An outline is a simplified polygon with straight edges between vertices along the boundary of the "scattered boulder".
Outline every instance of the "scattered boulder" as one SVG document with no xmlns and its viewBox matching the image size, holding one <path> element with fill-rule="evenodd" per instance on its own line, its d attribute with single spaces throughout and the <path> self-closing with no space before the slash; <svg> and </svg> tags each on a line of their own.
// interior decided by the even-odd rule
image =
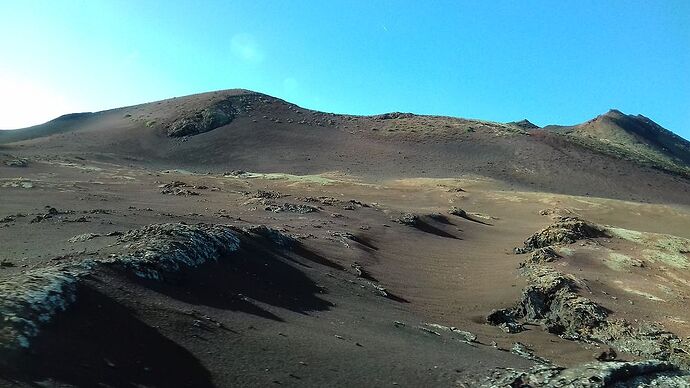
<svg viewBox="0 0 690 388">
<path fill-rule="evenodd" d="M 434 323 L 424 323 L 424 327 L 425 326 L 437 332 L 445 332 L 449 333 L 454 337 L 462 342 L 469 343 L 473 343 L 477 341 L 477 336 L 474 334 L 468 331 L 461 330 L 455 327 L 450 327 Z"/>
<path fill-rule="evenodd" d="M 504 332 L 513 334 L 518 333 L 525 330 L 521 323 L 518 322 L 513 311 L 509 309 L 498 309 L 493 311 L 486 317 L 487 323 L 492 325 L 497 326 L 503 330 Z"/>
<path fill-rule="evenodd" d="M 313 206 L 302 204 L 285 203 L 280 205 L 276 204 L 270 204 L 265 206 L 264 210 L 271 211 L 276 213 L 283 212 L 289 212 L 301 214 L 305 214 L 319 211 L 319 209 Z"/>
<path fill-rule="evenodd" d="M 169 188 L 187 187 L 191 187 L 190 185 L 182 181 L 171 181 L 171 182 L 164 184 L 163 184 L 158 187 L 163 188 L 164 188 L 171 189 Z"/>
<path fill-rule="evenodd" d="M 285 194 L 283 194 L 279 192 L 275 191 L 257 190 L 256 194 L 252 197 L 255 198 L 272 199 L 276 199 L 288 196 Z"/>
<path fill-rule="evenodd" d="M 83 234 L 75 236 L 69 239 L 68 242 L 73 243 L 84 242 L 95 238 L 100 237 L 100 234 L 92 233 L 85 233 L 87 234 Z"/>
<path fill-rule="evenodd" d="M 10 159 L 12 160 L 7 160 L 4 162 L 6 166 L 11 167 L 13 167 L 24 168 L 29 166 L 28 160 L 24 159 Z"/>
<path fill-rule="evenodd" d="M 224 177 L 240 177 L 244 176 L 249 173 L 248 172 L 243 170 L 230 170 L 232 171 L 228 171 L 223 174 Z"/>
<path fill-rule="evenodd" d="M 453 206 L 449 211 L 449 214 L 465 218 L 467 217 L 467 214 L 465 210 Z"/>
<path fill-rule="evenodd" d="M 52 218 L 56 216 L 62 215 L 69 214 L 73 213 L 73 211 L 60 211 L 53 207 L 47 206 L 46 207 L 47 210 L 46 213 L 36 215 L 30 222 L 31 223 L 38 223 Z"/>
<path fill-rule="evenodd" d="M 420 220 L 419 216 L 411 213 L 405 213 L 398 217 L 393 219 L 392 221 L 405 225 L 410 226 L 417 226 L 420 221 Z"/>
<path fill-rule="evenodd" d="M 181 181 L 173 181 L 168 183 L 160 185 L 159 186 L 161 189 L 160 193 L 165 195 L 188 196 L 196 196 L 200 195 L 200 193 L 187 189 L 190 188 L 195 188 L 199 189 L 199 186 L 193 186 Z"/>
<path fill-rule="evenodd" d="M 183 196 L 187 197 L 192 196 L 198 196 L 201 194 L 198 192 L 183 188 L 177 188 L 173 189 L 164 189 L 159 192 L 162 194 L 168 195 Z"/>
<path fill-rule="evenodd" d="M 26 215 L 21 213 L 16 213 L 18 214 L 10 215 L 6 216 L 2 218 L 0 218 L 0 224 L 4 223 L 8 223 L 16 221 L 17 218 L 21 218 L 26 217 Z"/>
<path fill-rule="evenodd" d="M 617 357 L 617 353 L 616 352 L 613 348 L 609 347 L 607 349 L 595 355 L 595 358 L 600 361 L 615 361 Z"/>
<path fill-rule="evenodd" d="M 388 113 L 380 114 L 372 117 L 377 120 L 387 120 L 396 119 L 411 118 L 415 117 L 415 115 L 411 113 L 395 112 L 390 112 Z"/>
</svg>

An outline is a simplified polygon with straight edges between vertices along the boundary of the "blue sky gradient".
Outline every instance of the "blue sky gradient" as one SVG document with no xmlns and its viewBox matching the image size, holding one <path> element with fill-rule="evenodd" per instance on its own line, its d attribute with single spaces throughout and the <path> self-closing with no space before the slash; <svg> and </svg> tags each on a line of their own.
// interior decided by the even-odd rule
<svg viewBox="0 0 690 388">
<path fill-rule="evenodd" d="M 283 98 L 308 108 L 340 113 L 365 114 L 398 111 L 509 121 L 527 118 L 540 125 L 580 123 L 614 107 L 626 113 L 643 114 L 686 138 L 690 138 L 690 1 L 437 1 L 426 3 L 415 1 L 215 1 L 0 1 L 0 128 L 14 128 L 36 124 L 71 111 L 94 111 L 206 91 L 231 88 L 247 88 Z"/>
</svg>

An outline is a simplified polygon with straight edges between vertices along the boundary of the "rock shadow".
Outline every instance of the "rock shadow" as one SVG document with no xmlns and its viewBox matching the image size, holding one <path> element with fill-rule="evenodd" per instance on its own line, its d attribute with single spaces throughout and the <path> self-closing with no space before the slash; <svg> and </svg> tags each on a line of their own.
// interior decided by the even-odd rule
<svg viewBox="0 0 690 388">
<path fill-rule="evenodd" d="M 425 218 L 420 218 L 415 221 L 414 226 L 415 228 L 424 232 L 436 235 L 441 237 L 455 239 L 460 239 L 460 238 L 449 233 L 433 225 Z"/>
<path fill-rule="evenodd" d="M 135 279 L 147 287 L 172 298 L 194 305 L 204 305 L 217 308 L 243 312 L 278 321 L 283 321 L 280 317 L 254 304 L 252 300 L 304 314 L 310 311 L 326 310 L 332 307 L 332 303 L 317 297 L 325 291 L 299 269 L 275 252 L 255 244 L 243 241 L 242 249 L 218 260 L 177 274 L 173 277 L 167 277 L 165 282 L 149 280 Z"/>
<path fill-rule="evenodd" d="M 78 285 L 77 301 L 66 313 L 60 314 L 42 330 L 41 335 L 33 340 L 31 349 L 11 360 L 11 367 L 0 366 L 0 385 L 19 384 L 33 386 L 45 386 L 44 382 L 58 386 L 65 383 L 71 386 L 88 387 L 104 386 L 133 388 L 142 386 L 157 387 L 214 387 L 210 372 L 191 353 L 139 319 L 130 309 L 88 284 Z"/>
<path fill-rule="evenodd" d="M 300 244 L 299 244 L 294 247 L 292 251 L 303 258 L 312 262 L 329 267 L 334 269 L 341 270 L 345 270 L 345 267 L 311 250 Z"/>
<path fill-rule="evenodd" d="M 377 247 L 372 243 L 371 239 L 367 236 L 359 234 L 360 235 L 354 235 L 351 239 L 351 240 L 356 242 L 364 247 L 364 249 L 370 252 L 373 251 L 378 251 L 378 247 Z"/>
</svg>

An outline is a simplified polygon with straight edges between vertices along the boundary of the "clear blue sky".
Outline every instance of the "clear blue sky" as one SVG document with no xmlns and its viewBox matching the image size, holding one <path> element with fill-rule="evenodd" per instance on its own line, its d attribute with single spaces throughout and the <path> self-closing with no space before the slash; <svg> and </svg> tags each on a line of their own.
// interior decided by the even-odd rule
<svg viewBox="0 0 690 388">
<path fill-rule="evenodd" d="M 0 0 L 0 128 L 19 127 L 38 123 L 68 111 L 93 111 L 205 91 L 240 87 L 271 94 L 309 108 L 340 113 L 370 114 L 396 110 L 506 121 L 527 118 L 540 125 L 579 123 L 613 108 L 646 116 L 690 139 L 690 1 L 588 1 L 584 0 L 548 1 L 258 1 L 58 1 Z"/>
</svg>

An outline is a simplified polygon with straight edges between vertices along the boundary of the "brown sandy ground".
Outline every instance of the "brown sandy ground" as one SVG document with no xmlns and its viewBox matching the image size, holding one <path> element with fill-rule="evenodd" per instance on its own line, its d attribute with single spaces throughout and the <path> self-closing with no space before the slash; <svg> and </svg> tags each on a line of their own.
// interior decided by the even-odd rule
<svg viewBox="0 0 690 388">
<path fill-rule="evenodd" d="M 33 158 L 29 168 L 0 167 L 1 212 L 0 237 L 4 263 L 0 279 L 18 277 L 30 269 L 100 256 L 118 237 L 106 235 L 157 223 L 174 222 L 272 226 L 299 239 L 306 250 L 283 255 L 259 250 L 244 253 L 274 269 L 265 270 L 255 263 L 243 268 L 209 268 L 182 279 L 179 284 L 152 284 L 104 271 L 80 286 L 78 302 L 48 326 L 37 339 L 25 367 L 5 374 L 5 383 L 23 385 L 31 381 L 49 381 L 86 386 L 101 383 L 112 386 L 147 385 L 167 386 L 300 385 L 470 385 L 498 366 L 524 368 L 532 362 L 497 348 L 510 349 L 516 341 L 527 345 L 537 355 L 567 366 L 593 360 L 598 345 L 567 341 L 533 326 L 519 334 L 508 334 L 484 322 L 491 309 L 506 307 L 518 299 L 525 282 L 516 269 L 524 258 L 511 252 L 530 234 L 552 222 L 551 212 L 570 212 L 602 225 L 690 238 L 690 213 L 685 205 L 645 204 L 611 199 L 516 191 L 501 182 L 477 176 L 448 179 L 413 178 L 373 181 L 339 173 L 304 176 L 277 174 L 245 174 L 237 176 L 168 171 L 67 158 Z M 651 262 L 645 249 L 654 249 L 640 235 L 619 230 L 620 238 L 599 239 L 558 247 L 563 258 L 553 263 L 560 271 L 573 273 L 588 282 L 587 296 L 627 319 L 657 321 L 680 336 L 686 336 L 687 253 L 680 249 L 676 258 Z M 479 344 L 471 345 L 416 328 L 425 322 L 451 326 L 477 334 Z M 184 189 L 199 195 L 160 194 L 166 183 L 184 181 Z M 422 216 L 414 227 L 394 221 L 407 212 Z M 315 206 L 316 211 L 299 214 L 284 204 Z M 467 218 L 447 214 L 452 205 L 466 210 Z M 247 306 L 220 298 L 226 292 L 231 300 L 249 298 Z M 289 302 L 276 297 L 276 289 L 292 295 Z M 383 298 L 374 284 L 385 288 L 390 298 Z M 100 236 L 72 239 L 90 232 Z M 642 269 L 634 264 L 638 260 L 649 263 Z M 621 359 L 635 359 L 633 355 L 620 354 Z"/>
</svg>

